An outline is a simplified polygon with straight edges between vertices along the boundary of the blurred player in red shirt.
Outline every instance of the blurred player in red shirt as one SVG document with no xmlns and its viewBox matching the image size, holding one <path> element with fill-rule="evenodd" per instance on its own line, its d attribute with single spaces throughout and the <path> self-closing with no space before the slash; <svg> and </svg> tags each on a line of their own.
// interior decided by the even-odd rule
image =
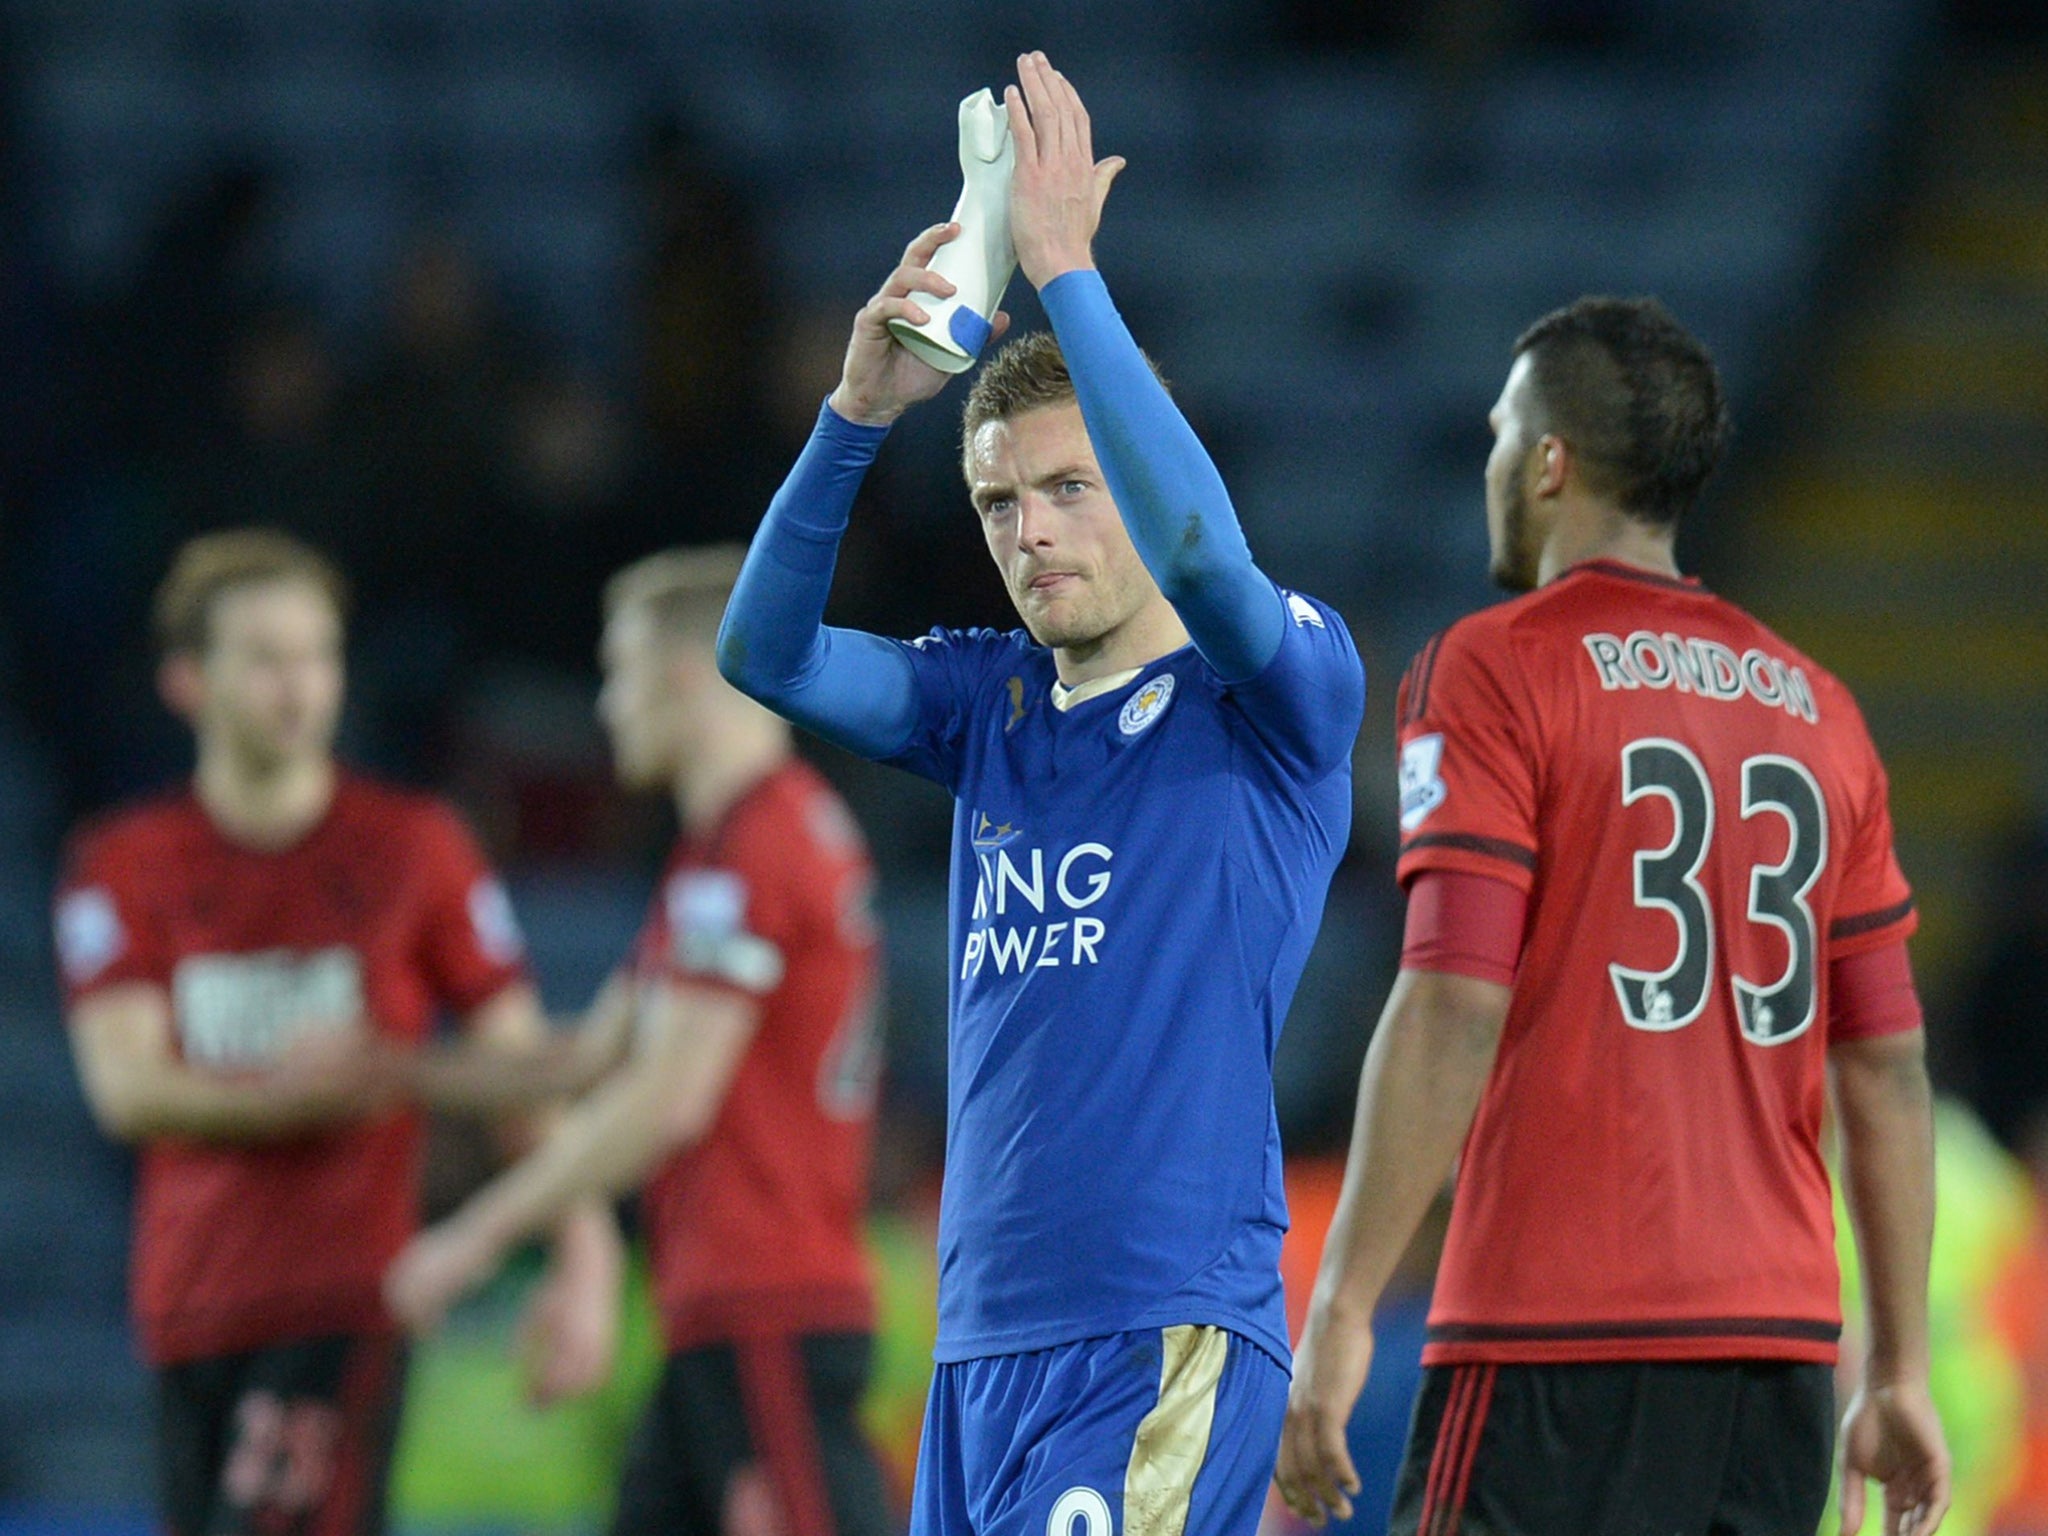
<svg viewBox="0 0 2048 1536">
<path fill-rule="evenodd" d="M 1885 776 L 1853 700 L 1837 681 L 1744 612 L 1678 574 L 1674 534 L 1719 457 L 1727 422 L 1712 360 L 1655 302 L 1588 299 L 1544 318 L 1521 337 L 1492 421 L 1485 491 L 1494 578 L 1523 596 L 1467 618 L 1424 647 L 1400 690 L 1401 878 L 1410 898 L 1402 969 L 1367 1055 L 1346 1181 L 1301 1347 L 1276 1480 L 1298 1514 L 1347 1516 L 1355 1483 L 1342 1432 L 1372 1358 L 1371 1314 L 1399 1254 L 1456 1159 L 1457 1189 L 1424 1352 L 1425 1374 L 1391 1529 L 1430 1536 L 1813 1531 L 1826 1501 L 1834 1433 L 1831 1380 L 1842 1318 L 1820 1123 L 1830 1083 L 1840 1110 L 1846 1192 L 1870 1293 L 1869 1377 L 1842 1426 L 1846 1527 L 1860 1524 L 1867 1477 L 1885 1484 L 1888 1530 L 1926 1536 L 1945 1511 L 1950 1463 L 1928 1391 L 1926 1288 L 1932 1217 L 1932 1136 L 1921 1022 L 1905 948 L 1914 906 L 1893 855 Z"/>
<path fill-rule="evenodd" d="M 280 534 L 250 529 L 197 538 L 180 552 L 156 599 L 163 697 L 195 730 L 197 767 L 189 786 L 91 823 L 73 837 L 55 906 L 57 940 L 74 1047 L 88 1101 L 104 1130 L 139 1147 L 131 1301 L 144 1355 L 159 1373 L 161 1497 L 172 1535 L 378 1532 L 405 1357 L 380 1293 L 381 1274 L 415 1229 L 422 1120 L 398 1104 L 400 1055 L 425 1040 L 443 1011 L 497 1049 L 533 1043 L 543 1026 L 509 903 L 467 831 L 446 805 L 348 773 L 331 755 L 343 690 L 343 579 L 321 555 Z M 599 1307 L 617 1272 L 608 1216 L 581 1211 L 567 1222 L 556 1310 Z M 603 1369 L 601 1341 L 583 1359 L 553 1362 L 569 1386 Z"/>
<path fill-rule="evenodd" d="M 823 779 L 793 753 L 788 725 L 722 681 L 712 644 L 742 558 L 736 547 L 658 554 L 618 574 L 607 591 L 601 707 L 622 784 L 672 789 L 683 828 L 634 951 L 594 1004 L 574 1048 L 610 1069 L 545 1142 L 406 1250 L 387 1282 L 395 1310 L 422 1329 L 495 1270 L 508 1249 L 558 1217 L 575 1199 L 639 1187 L 669 1359 L 628 1459 L 614 1529 L 630 1536 L 683 1536 L 763 1529 L 798 1536 L 882 1536 L 891 1529 L 879 1468 L 854 1417 L 868 1378 L 874 1299 L 862 1234 L 877 1070 L 877 945 L 869 858 L 854 819 Z M 530 1075 L 511 1060 L 495 1090 L 515 1098 L 531 1091 Z"/>
</svg>

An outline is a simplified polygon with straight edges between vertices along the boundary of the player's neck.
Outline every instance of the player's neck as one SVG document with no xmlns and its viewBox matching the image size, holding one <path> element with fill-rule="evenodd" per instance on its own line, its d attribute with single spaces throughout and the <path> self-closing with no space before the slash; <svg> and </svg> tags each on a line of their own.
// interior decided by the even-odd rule
<svg viewBox="0 0 2048 1536">
<path fill-rule="evenodd" d="M 780 725 L 749 721 L 707 735 L 717 745 L 679 768 L 672 786 L 679 822 L 692 835 L 705 833 L 718 826 L 730 809 L 754 787 L 788 760 L 793 749 L 786 728 L 776 729 Z"/>
<path fill-rule="evenodd" d="M 1057 647 L 1053 652 L 1058 681 L 1071 689 L 1101 677 L 1142 667 L 1189 644 L 1189 634 L 1171 605 L 1161 595 L 1113 630 L 1084 645 Z"/>
<path fill-rule="evenodd" d="M 194 778 L 195 793 L 210 820 L 231 841 L 267 851 L 289 847 L 303 838 L 326 814 L 333 801 L 338 776 L 334 760 L 324 757 L 266 767 L 255 766 L 221 748 L 202 745 Z"/>
<path fill-rule="evenodd" d="M 1588 504 L 1560 516 L 1542 550 L 1538 570 L 1538 586 L 1545 585 L 1577 565 L 1596 560 L 1611 560 L 1675 578 L 1679 573 L 1675 555 L 1675 528 L 1659 528 L 1612 508 Z"/>
</svg>

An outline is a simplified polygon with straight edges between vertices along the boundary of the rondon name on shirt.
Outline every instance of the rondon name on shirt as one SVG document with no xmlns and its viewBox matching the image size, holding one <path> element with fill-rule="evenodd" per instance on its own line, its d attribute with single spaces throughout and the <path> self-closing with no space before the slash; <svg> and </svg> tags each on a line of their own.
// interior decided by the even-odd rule
<svg viewBox="0 0 2048 1536">
<path fill-rule="evenodd" d="M 1755 647 L 1740 653 L 1717 641 L 1639 630 L 1624 637 L 1594 632 L 1581 637 L 1604 690 L 1672 689 L 1716 700 L 1733 700 L 1747 696 L 1768 707 L 1781 708 L 1811 724 L 1819 721 L 1813 691 L 1802 669 Z"/>
</svg>

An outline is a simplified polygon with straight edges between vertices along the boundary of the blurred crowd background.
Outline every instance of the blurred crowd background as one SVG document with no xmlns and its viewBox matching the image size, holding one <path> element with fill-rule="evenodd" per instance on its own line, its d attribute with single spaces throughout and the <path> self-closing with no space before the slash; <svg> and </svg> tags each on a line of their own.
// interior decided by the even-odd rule
<svg viewBox="0 0 2048 1536">
<path fill-rule="evenodd" d="M 148 1395 L 122 1320 L 126 1167 L 84 1116 L 54 1000 L 45 918 L 55 848 L 71 821 L 185 772 L 188 744 L 155 699 L 144 610 L 172 549 L 195 531 L 257 522 L 290 528 L 337 554 L 357 584 L 345 753 L 364 767 L 452 794 L 507 872 L 551 1003 L 577 1008 L 624 949 L 673 827 L 667 807 L 619 798 L 593 715 L 598 586 L 619 564 L 666 544 L 746 537 L 833 384 L 849 318 L 913 233 L 951 207 L 955 103 L 1043 46 L 1093 109 L 1098 151 L 1128 156 L 1097 246 L 1112 291 L 1216 456 L 1267 571 L 1334 602 L 1352 623 L 1373 680 L 1354 835 L 1277 1069 L 1299 1221 L 1289 1266 L 1313 1266 L 1363 1050 L 1398 950 L 1391 731 L 1393 683 L 1422 639 L 1484 601 L 1483 419 L 1524 324 L 1586 291 L 1659 294 L 1716 352 L 1739 424 L 1733 459 L 1682 548 L 1687 564 L 1841 674 L 1859 694 L 1891 770 L 1902 857 L 1925 913 L 1915 950 L 1944 1104 L 1936 1349 L 1963 1478 L 1955 1530 L 2048 1531 L 2048 597 L 2048 15 L 2028 0 L 988 0 L 11 0 L 0 12 L 0 1528 L 141 1529 L 151 1499 Z M 886 1279 L 885 1362 L 870 1422 L 906 1478 L 922 1402 L 943 1097 L 945 800 L 932 788 L 816 749 L 866 822 L 881 866 L 891 968 L 888 1083 L 874 1237 Z M 605 1398 L 544 1416 L 518 1409 L 506 1347 L 516 1274 L 419 1353 L 396 1495 L 400 1530 L 593 1530 L 653 1347 L 644 1334 Z M 943 623 L 1013 623 L 958 481 L 956 392 L 902 422 L 863 494 L 841 564 L 833 619 L 906 635 Z M 1384 1467 L 1398 1448 L 1430 1259 L 1425 1242 L 1382 1331 L 1381 1376 L 1360 1445 Z M 436 1162 L 438 1200 L 476 1174 L 453 1136 Z M 1043 323 L 1020 280 L 1008 303 L 1023 326 Z"/>
</svg>

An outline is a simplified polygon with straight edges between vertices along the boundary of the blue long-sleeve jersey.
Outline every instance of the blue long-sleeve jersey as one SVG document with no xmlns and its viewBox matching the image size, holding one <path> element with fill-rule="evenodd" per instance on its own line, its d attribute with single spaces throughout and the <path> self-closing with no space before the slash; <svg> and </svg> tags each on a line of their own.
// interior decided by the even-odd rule
<svg viewBox="0 0 2048 1536">
<path fill-rule="evenodd" d="M 1284 1358 L 1287 1346 L 1276 1262 L 1286 1219 L 1271 1089 L 1271 1058 L 1350 826 L 1349 752 L 1363 713 L 1364 674 L 1344 624 L 1327 606 L 1278 588 L 1255 567 L 1214 466 L 1137 351 L 1095 273 L 1070 273 L 1043 290 L 1094 448 L 1135 547 L 1186 625 L 1193 644 L 1148 664 L 1124 687 L 1057 709 L 1053 655 L 1023 633 L 940 631 L 907 643 L 821 625 L 834 557 L 858 483 L 885 434 L 843 422 L 828 410 L 757 534 L 720 637 L 721 663 L 735 683 L 830 740 L 945 784 L 956 798 L 949 924 L 949 1136 L 941 1218 L 939 1359 L 1023 1351 L 1123 1330 L 1190 1322 L 1227 1326 Z"/>
</svg>

